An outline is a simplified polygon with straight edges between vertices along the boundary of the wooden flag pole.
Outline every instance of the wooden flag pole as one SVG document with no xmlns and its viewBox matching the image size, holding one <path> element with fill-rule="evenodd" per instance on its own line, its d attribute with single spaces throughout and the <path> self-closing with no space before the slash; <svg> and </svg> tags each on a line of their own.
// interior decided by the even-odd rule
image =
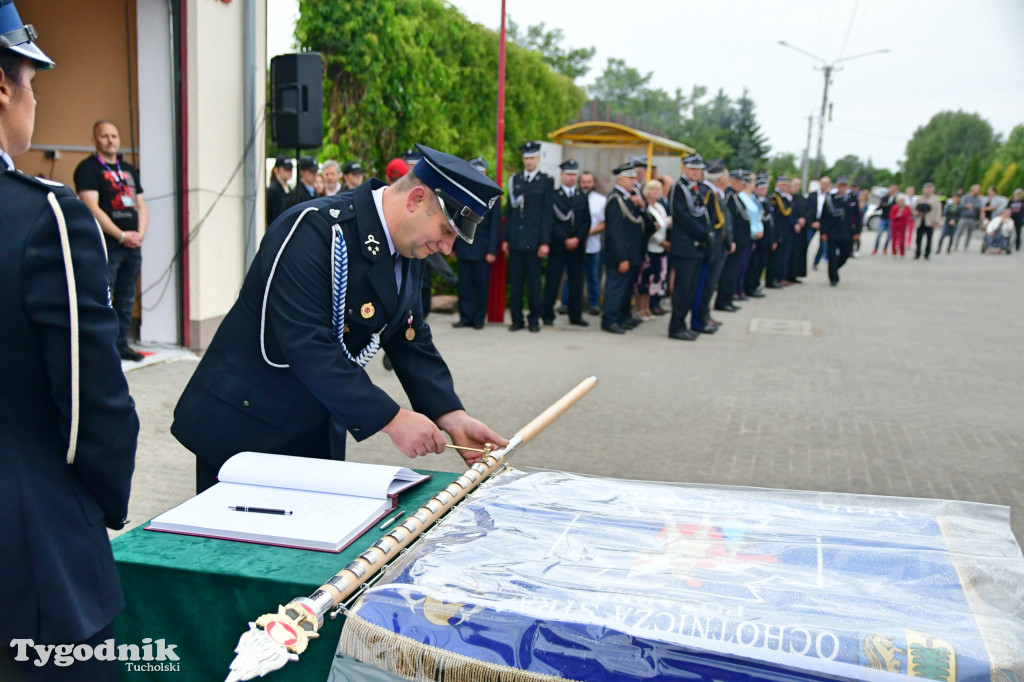
<svg viewBox="0 0 1024 682">
<path fill-rule="evenodd" d="M 240 637 L 226 682 L 249 680 L 282 667 L 289 661 L 296 661 L 311 640 L 319 637 L 319 630 L 328 611 L 343 609 L 346 601 L 353 597 L 362 586 L 402 552 L 409 544 L 449 511 L 482 482 L 504 467 L 515 450 L 530 441 L 573 405 L 596 385 L 596 377 L 589 377 L 583 381 L 519 430 L 503 449 L 484 453 L 483 458 L 331 578 L 308 597 L 300 597 L 279 608 L 277 614 L 265 614 L 249 624 L 249 629 Z"/>
</svg>

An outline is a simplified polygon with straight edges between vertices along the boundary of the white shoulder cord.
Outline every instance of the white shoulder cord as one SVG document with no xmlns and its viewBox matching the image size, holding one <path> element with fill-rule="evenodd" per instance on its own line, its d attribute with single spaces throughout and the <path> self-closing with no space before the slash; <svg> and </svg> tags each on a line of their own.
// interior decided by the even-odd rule
<svg viewBox="0 0 1024 682">
<path fill-rule="evenodd" d="M 509 178 L 508 185 L 509 203 L 512 208 L 521 208 L 523 205 L 524 199 L 523 195 L 516 196 L 513 190 L 513 183 L 515 176 L 514 174 L 513 176 Z"/>
<path fill-rule="evenodd" d="M 55 195 L 51 192 L 46 196 L 57 222 L 66 277 L 69 305 L 70 351 L 70 418 L 69 439 L 66 460 L 69 465 L 73 464 L 76 452 L 80 413 L 79 396 L 80 372 L 79 341 L 79 326 L 77 302 L 77 292 L 69 239 L 65 219 Z"/>
<path fill-rule="evenodd" d="M 345 294 L 347 290 L 347 248 L 340 225 L 335 225 L 332 230 L 331 264 L 332 268 L 332 299 L 333 303 L 332 318 L 335 336 L 348 358 L 363 368 L 372 358 L 380 347 L 380 337 L 387 325 L 378 332 L 372 334 L 370 342 L 357 357 L 353 358 L 343 341 L 345 305 Z M 289 368 L 289 363 L 273 363 L 267 355 L 265 342 L 266 310 L 271 285 L 280 257 L 305 215 L 318 209 L 311 206 L 300 213 L 275 256 L 265 287 L 261 311 L 260 328 L 260 345 L 262 357 L 267 364 L 276 368 Z"/>
</svg>

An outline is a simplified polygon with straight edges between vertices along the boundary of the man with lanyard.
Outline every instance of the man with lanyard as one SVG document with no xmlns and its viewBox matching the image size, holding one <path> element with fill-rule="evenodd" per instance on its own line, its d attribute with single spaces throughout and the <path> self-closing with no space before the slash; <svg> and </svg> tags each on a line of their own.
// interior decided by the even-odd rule
<svg viewBox="0 0 1024 682">
<path fill-rule="evenodd" d="M 562 275 L 567 272 L 567 282 L 569 293 L 568 312 L 571 326 L 590 326 L 583 318 L 584 254 L 585 241 L 591 226 L 588 197 L 576 187 L 579 176 L 579 166 L 577 160 L 571 159 L 560 164 L 561 174 L 561 185 L 555 192 L 553 204 L 554 216 L 542 312 L 543 324 L 551 326 L 555 317 L 554 307 L 561 287 Z"/>
<path fill-rule="evenodd" d="M 433 253 L 449 254 L 457 237 L 473 242 L 476 228 L 501 193 L 500 188 L 462 159 L 421 146 L 422 159 L 411 172 L 390 186 L 375 178 L 357 188 L 300 205 L 284 213 L 264 237 L 236 301 L 219 328 L 175 408 L 171 432 L 197 456 L 197 492 L 215 484 L 218 468 L 233 454 L 251 450 L 306 457 L 344 459 L 346 431 L 359 442 L 381 431 L 409 458 L 445 450 L 444 429 L 457 445 L 479 448 L 507 442 L 486 425 L 468 415 L 455 392 L 450 371 L 434 345 L 430 329 L 423 318 L 419 290 L 423 259 Z M 364 368 L 380 348 L 385 349 L 413 408 L 405 409 L 373 382 Z M 479 452 L 462 455 L 469 465 L 479 460 Z"/>
<path fill-rule="evenodd" d="M 120 142 L 118 128 L 109 121 L 101 120 L 93 125 L 94 154 L 82 161 L 73 173 L 76 190 L 81 200 L 87 205 L 106 236 L 109 287 L 113 305 L 119 320 L 118 352 L 123 360 L 140 361 L 145 357 L 129 347 L 127 339 L 141 266 L 142 256 L 141 248 L 148 222 L 148 216 L 137 169 L 118 156 Z"/>
<path fill-rule="evenodd" d="M 524 288 L 528 289 L 529 301 L 528 323 L 530 332 L 539 332 L 542 302 L 541 281 L 541 259 L 548 256 L 553 218 L 554 185 L 550 176 L 538 170 L 541 146 L 539 142 L 527 142 L 520 147 L 524 170 L 509 178 L 505 230 L 502 247 L 508 257 L 510 309 L 512 323 L 508 330 L 517 331 L 524 328 L 522 308 Z"/>
<path fill-rule="evenodd" d="M 676 273 L 675 285 L 672 296 L 672 309 L 668 335 L 672 339 L 694 341 L 698 336 L 700 322 L 693 314 L 694 303 L 697 299 L 700 276 L 713 243 L 713 227 L 699 184 L 702 179 L 705 165 L 702 157 L 698 152 L 683 158 L 682 176 L 672 187 L 669 194 L 669 213 L 673 221 L 669 237 L 671 267 Z M 687 313 L 691 315 L 689 330 L 686 320 Z"/>
<path fill-rule="evenodd" d="M 631 160 L 613 169 L 615 184 L 607 199 L 605 210 L 605 243 L 603 253 L 606 270 L 604 308 L 601 326 L 602 330 L 615 334 L 623 334 L 637 325 L 632 321 L 631 309 L 632 286 L 636 279 L 630 275 L 640 265 L 648 237 L 647 228 L 653 220 L 641 207 L 642 201 L 639 196 L 632 193 L 637 175 L 637 167 Z"/>
<path fill-rule="evenodd" d="M 848 182 L 846 176 L 838 176 L 836 188 L 829 190 L 830 180 L 825 176 L 821 181 L 822 191 L 826 192 L 821 213 L 821 238 L 827 243 L 829 278 L 832 286 L 837 286 L 839 282 L 839 270 L 846 262 L 852 249 L 852 227 L 848 211 L 849 199 L 847 195 Z"/>
<path fill-rule="evenodd" d="M 723 159 L 717 159 L 708 164 L 704 177 L 705 197 L 705 204 L 709 209 L 709 216 L 713 219 L 714 233 L 714 259 L 709 265 L 706 283 L 701 293 L 699 303 L 698 318 L 702 324 L 701 329 L 711 333 L 717 330 L 721 323 L 713 319 L 710 314 L 712 297 L 716 295 L 716 310 L 734 312 L 739 309 L 731 310 L 717 297 L 722 273 L 724 269 L 727 257 L 735 251 L 733 239 L 731 219 L 724 206 L 724 190 L 727 184 L 728 172 Z"/>
</svg>

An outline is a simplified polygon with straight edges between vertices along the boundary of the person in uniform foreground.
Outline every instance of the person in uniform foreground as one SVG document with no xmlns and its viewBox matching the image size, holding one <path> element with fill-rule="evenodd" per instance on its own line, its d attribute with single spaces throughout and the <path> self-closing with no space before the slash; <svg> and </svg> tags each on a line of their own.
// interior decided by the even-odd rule
<svg viewBox="0 0 1024 682">
<path fill-rule="evenodd" d="M 457 445 L 482 448 L 486 442 L 502 446 L 506 441 L 486 425 L 468 415 L 455 392 L 450 371 L 434 345 L 420 302 L 419 287 L 424 258 L 433 253 L 449 254 L 457 237 L 472 242 L 479 222 L 501 194 L 500 188 L 462 159 L 418 145 L 422 157 L 409 174 L 390 186 L 376 179 L 334 196 L 306 202 L 284 213 L 265 236 L 236 301 L 222 323 L 175 408 L 171 432 L 197 456 L 197 492 L 214 485 L 219 467 L 233 454 L 251 450 L 306 457 L 344 459 L 346 430 L 359 442 L 382 430 L 409 458 L 443 451 L 446 445 L 443 429 Z M 364 368 L 379 348 L 385 349 L 414 409 L 403 409 L 384 390 L 374 385 Z M 479 453 L 465 452 L 464 457 L 470 465 L 480 459 Z"/>
<path fill-rule="evenodd" d="M 11 158 L 29 150 L 36 109 L 32 80 L 38 70 L 53 68 L 53 63 L 34 43 L 35 31 L 22 23 L 12 0 L 0 0 L 0 316 L 0 376 L 5 389 L 0 396 L 0 547 L 0 598 L 5 614 L 0 624 L 0 680 L 118 680 L 118 661 L 62 659 L 58 667 L 52 655 L 42 664 L 34 646 L 94 647 L 114 637 L 114 619 L 124 605 L 106 528 L 121 529 L 125 523 L 139 424 L 116 349 L 119 319 L 109 303 L 103 234 L 89 210 L 69 187 L 16 172 Z"/>
</svg>

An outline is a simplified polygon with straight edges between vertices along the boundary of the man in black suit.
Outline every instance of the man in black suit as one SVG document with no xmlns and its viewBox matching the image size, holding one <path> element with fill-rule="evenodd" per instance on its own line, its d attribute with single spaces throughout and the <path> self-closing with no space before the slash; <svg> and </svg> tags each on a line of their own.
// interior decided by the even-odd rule
<svg viewBox="0 0 1024 682">
<path fill-rule="evenodd" d="M 456 240 L 454 248 L 458 265 L 458 277 L 457 286 L 459 313 L 459 320 L 452 325 L 457 328 L 472 327 L 477 330 L 484 329 L 485 323 L 491 265 L 495 262 L 500 238 L 500 206 L 488 210 L 477 229 L 473 242 L 469 243 L 464 240 Z M 473 168 L 486 175 L 488 164 L 482 157 L 476 157 L 468 162 Z"/>
<path fill-rule="evenodd" d="M 456 444 L 480 448 L 486 443 L 502 444 L 504 440 L 487 426 L 467 414 L 455 392 L 451 374 L 434 345 L 429 326 L 424 322 L 418 287 L 424 258 L 435 252 L 449 254 L 457 236 L 471 242 L 477 227 L 502 190 L 460 158 L 420 146 L 423 157 L 411 172 L 389 187 L 376 178 L 354 189 L 303 204 L 283 214 L 265 236 L 234 306 L 228 313 L 175 408 L 171 432 L 197 456 L 197 491 L 215 484 L 217 469 L 234 453 L 250 450 L 309 457 L 344 459 L 346 430 L 359 442 L 382 430 L 405 455 L 413 457 L 445 449 L 444 429 Z M 364 368 L 379 348 L 385 349 L 414 409 L 408 411 L 372 382 Z M 466 463 L 475 463 L 479 456 L 469 455 Z"/>
<path fill-rule="evenodd" d="M 119 331 L 118 317 L 110 305 L 104 237 L 92 213 L 69 187 L 16 172 L 12 157 L 28 151 L 36 112 L 31 80 L 38 70 L 53 68 L 53 62 L 35 45 L 35 32 L 22 22 L 11 0 L 0 0 L 0 185 L 0 349 L 0 374 L 5 389 L 0 393 L 0 602 L 5 610 L 0 625 L 0 679 L 117 681 L 119 662 L 71 659 L 69 667 L 54 666 L 53 645 L 94 647 L 114 639 L 114 620 L 124 603 L 106 529 L 120 529 L 125 525 L 139 424 L 116 347 Z M 47 662 L 31 646 L 51 647 Z"/>
<path fill-rule="evenodd" d="M 517 331 L 524 328 L 522 309 L 524 287 L 528 289 L 529 303 L 528 321 L 530 332 L 539 332 L 542 302 L 541 279 L 541 259 L 548 256 L 553 218 L 554 184 L 550 176 L 538 170 L 540 155 L 540 142 L 527 142 L 520 147 L 524 169 L 509 179 L 504 241 L 502 245 L 508 259 L 510 311 L 512 320 L 509 331 Z"/>
<path fill-rule="evenodd" d="M 285 157 L 278 157 L 272 170 L 272 179 L 266 191 L 266 221 L 268 228 L 284 209 L 291 190 L 288 185 L 292 176 L 293 170 L 293 163 Z"/>
<path fill-rule="evenodd" d="M 697 299 L 700 274 L 713 244 L 713 227 L 700 185 L 705 167 L 701 154 L 695 153 L 683 158 L 682 177 L 671 187 L 668 198 L 669 212 L 674 222 L 669 235 L 671 268 L 676 272 L 675 286 L 672 296 L 672 310 L 668 333 L 670 338 L 689 341 L 697 340 L 700 322 L 693 314 L 694 303 Z M 692 329 L 688 328 L 686 318 L 689 313 Z"/>
<path fill-rule="evenodd" d="M 317 198 L 317 194 L 314 187 L 314 182 L 319 169 L 317 162 L 313 157 L 303 157 L 298 160 L 299 180 L 295 187 L 289 195 L 284 205 L 285 210 Z"/>
<path fill-rule="evenodd" d="M 569 294 L 568 311 L 571 325 L 590 326 L 582 317 L 584 249 L 590 226 L 589 202 L 586 193 L 576 187 L 580 171 L 577 160 L 567 160 L 561 164 L 561 186 L 555 191 L 553 207 L 554 216 L 542 313 L 544 325 L 552 325 L 556 316 L 554 306 L 560 292 L 563 273 L 568 272 L 568 286 Z"/>
</svg>

